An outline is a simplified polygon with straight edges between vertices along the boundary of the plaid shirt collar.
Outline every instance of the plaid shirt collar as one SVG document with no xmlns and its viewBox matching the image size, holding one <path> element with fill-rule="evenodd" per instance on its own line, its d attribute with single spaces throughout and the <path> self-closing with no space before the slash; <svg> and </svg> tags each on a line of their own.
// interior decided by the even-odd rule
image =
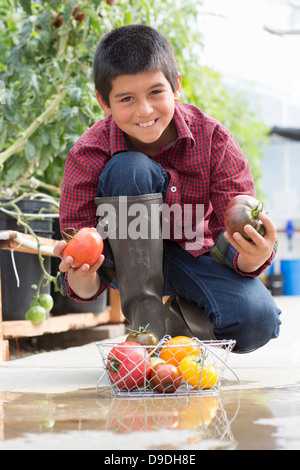
<svg viewBox="0 0 300 470">
<path fill-rule="evenodd" d="M 190 146 L 193 147 L 195 143 L 195 140 L 192 133 L 190 129 L 191 123 L 188 112 L 184 111 L 183 113 L 180 108 L 180 104 L 176 103 L 175 108 L 173 119 L 176 127 L 177 135 L 176 141 L 182 139 L 186 139 L 190 141 Z M 127 151 L 129 147 L 129 143 L 127 140 L 126 136 L 120 128 L 116 124 L 113 118 L 110 116 L 110 150 L 111 156 L 117 153 Z"/>
</svg>

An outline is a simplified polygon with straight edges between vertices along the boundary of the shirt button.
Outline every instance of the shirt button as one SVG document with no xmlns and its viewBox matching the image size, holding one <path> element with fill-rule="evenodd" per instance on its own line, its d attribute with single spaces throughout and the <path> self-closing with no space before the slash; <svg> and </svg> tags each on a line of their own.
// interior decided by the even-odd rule
<svg viewBox="0 0 300 470">
<path fill-rule="evenodd" d="M 177 189 L 176 186 L 172 186 L 171 188 L 171 192 L 176 192 Z"/>
</svg>

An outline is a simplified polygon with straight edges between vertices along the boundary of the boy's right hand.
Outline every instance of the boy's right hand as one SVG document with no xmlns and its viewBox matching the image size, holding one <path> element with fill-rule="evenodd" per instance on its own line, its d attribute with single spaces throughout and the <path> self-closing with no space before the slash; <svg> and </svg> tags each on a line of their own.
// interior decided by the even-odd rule
<svg viewBox="0 0 300 470">
<path fill-rule="evenodd" d="M 89 271 L 89 274 L 96 272 L 104 261 L 104 257 L 105 256 L 101 255 L 98 261 L 92 265 L 84 264 L 80 266 L 80 267 L 76 269 L 72 267 L 73 262 L 73 258 L 70 256 L 64 257 L 63 254 L 64 249 L 68 243 L 64 240 L 60 240 L 55 246 L 53 251 L 54 255 L 62 260 L 59 266 L 59 270 L 62 272 L 66 272 L 71 269 L 74 271 L 78 271 L 83 274 Z"/>
<path fill-rule="evenodd" d="M 94 295 L 97 291 L 99 289 L 100 281 L 97 271 L 105 259 L 103 255 L 92 265 L 84 264 L 77 268 L 72 268 L 73 258 L 70 256 L 64 257 L 63 252 L 67 242 L 61 239 L 55 246 L 53 252 L 56 257 L 61 258 L 61 262 L 59 266 L 59 270 L 64 273 L 68 272 L 68 281 L 71 288 L 81 299 L 88 299 Z"/>
</svg>

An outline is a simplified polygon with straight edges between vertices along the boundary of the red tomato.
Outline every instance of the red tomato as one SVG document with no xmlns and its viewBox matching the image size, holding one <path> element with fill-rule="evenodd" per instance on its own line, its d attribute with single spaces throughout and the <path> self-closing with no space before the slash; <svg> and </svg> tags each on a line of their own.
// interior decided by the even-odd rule
<svg viewBox="0 0 300 470">
<path fill-rule="evenodd" d="M 84 12 L 78 12 L 79 9 L 80 11 L 81 5 L 82 4 L 78 4 L 73 8 L 73 12 L 72 13 L 76 20 L 80 22 L 81 22 L 85 19 L 86 15 Z"/>
<path fill-rule="evenodd" d="M 84 264 L 93 265 L 99 258 L 102 253 L 103 249 L 103 242 L 102 238 L 95 228 L 82 228 L 69 240 L 63 252 L 63 257 L 71 256 L 74 260 L 72 266 L 72 267 L 77 268 Z"/>
<path fill-rule="evenodd" d="M 114 384 L 121 390 L 133 390 L 144 385 L 145 381 L 149 378 L 152 369 L 151 364 L 151 358 L 146 349 L 138 343 L 131 341 L 126 341 L 121 343 L 110 351 L 107 360 L 107 364 L 106 366 L 110 380 Z"/>
<path fill-rule="evenodd" d="M 155 365 L 152 370 L 150 375 L 151 383 L 151 387 L 156 391 L 160 393 L 173 393 L 180 386 L 182 379 L 181 373 L 177 367 L 172 364 L 168 363 L 160 363 Z"/>
</svg>

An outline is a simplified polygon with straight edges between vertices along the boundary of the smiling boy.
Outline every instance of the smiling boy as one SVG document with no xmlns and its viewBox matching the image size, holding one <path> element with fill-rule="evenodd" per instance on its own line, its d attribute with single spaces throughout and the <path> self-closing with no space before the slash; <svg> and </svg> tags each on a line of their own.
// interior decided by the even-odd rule
<svg viewBox="0 0 300 470">
<path fill-rule="evenodd" d="M 171 45 L 158 31 L 146 25 L 131 25 L 113 30 L 102 38 L 95 53 L 94 76 L 97 100 L 107 117 L 93 125 L 79 140 L 69 153 L 65 169 L 60 206 L 60 223 L 62 229 L 70 227 L 96 226 L 105 239 L 105 254 L 93 266 L 85 265 L 73 270 L 71 257 L 63 258 L 60 266 L 69 295 L 79 301 L 94 301 L 109 286 L 119 288 L 123 313 L 134 329 L 147 324 L 161 337 L 165 334 L 196 336 L 201 339 L 236 339 L 235 352 L 247 352 L 258 348 L 279 335 L 279 310 L 270 294 L 257 277 L 272 262 L 276 249 L 276 229 L 270 218 L 264 214 L 260 216 L 267 230 L 264 238 L 247 225 L 245 229 L 253 241 L 248 242 L 235 233 L 232 238 L 224 231 L 224 214 L 228 201 L 237 194 L 254 195 L 254 184 L 247 160 L 230 132 L 220 123 L 194 106 L 180 103 L 181 79 Z M 204 210 L 200 228 L 204 234 L 200 244 L 190 244 L 184 229 L 181 237 L 175 236 L 175 227 L 182 226 L 191 218 L 191 232 L 197 233 L 197 210 L 200 206 Z M 169 239 L 163 239 L 160 219 L 154 216 L 155 208 L 164 206 L 172 208 L 163 218 L 171 227 Z M 61 257 L 65 242 L 61 241 L 55 249 L 55 254 Z M 144 226 L 145 231 L 130 233 L 130 227 Z M 165 306 L 161 300 L 164 295 L 171 296 Z M 139 225 L 135 218 L 140 212 Z"/>
<path fill-rule="evenodd" d="M 96 96 L 101 107 L 108 116 L 113 116 L 116 125 L 124 132 L 133 148 L 148 155 L 153 156 L 163 147 L 176 138 L 176 130 L 173 121 L 175 102 L 179 100 L 181 88 L 181 78 L 178 74 L 178 80 L 175 91 L 173 91 L 169 82 L 161 71 L 155 71 L 141 73 L 133 80 L 132 75 L 124 75 L 116 77 L 113 81 L 112 85 L 112 89 L 109 95 L 109 103 L 108 105 L 96 90 Z"/>
</svg>

